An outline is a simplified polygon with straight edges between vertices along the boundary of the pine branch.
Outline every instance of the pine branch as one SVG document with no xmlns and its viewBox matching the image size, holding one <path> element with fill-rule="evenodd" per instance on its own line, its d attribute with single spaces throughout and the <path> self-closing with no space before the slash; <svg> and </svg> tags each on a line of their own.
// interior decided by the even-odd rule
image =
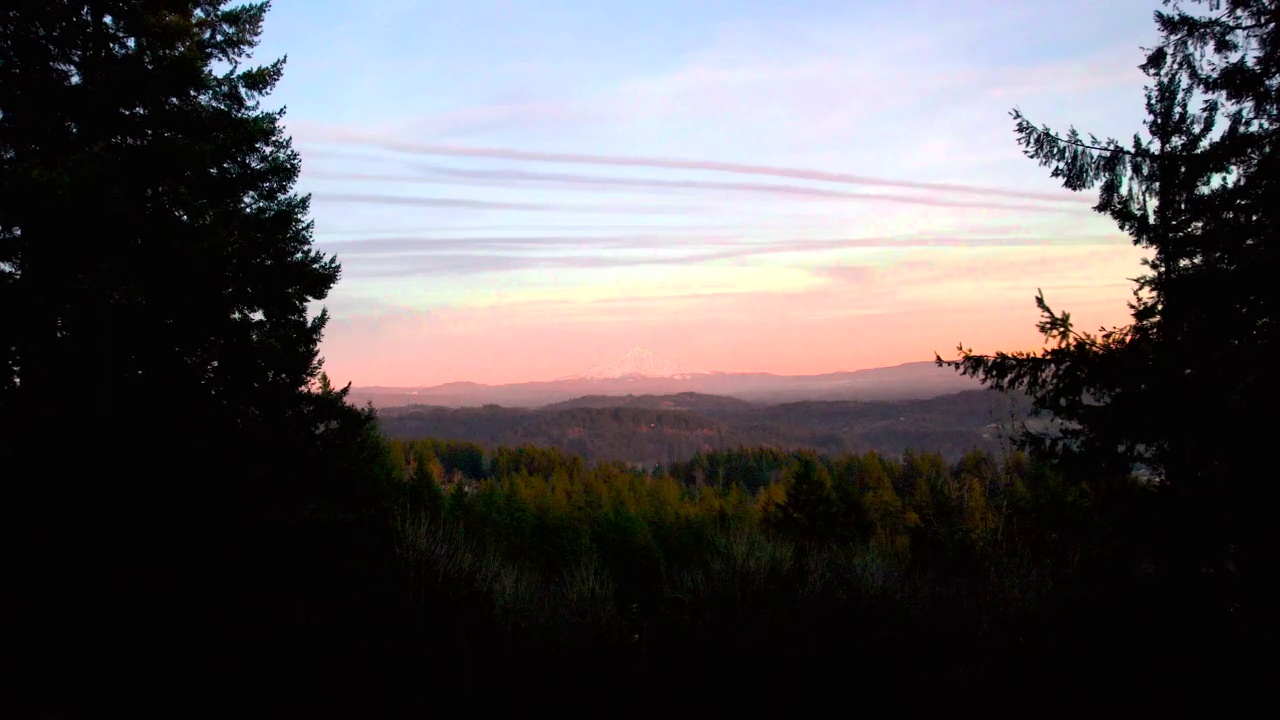
<svg viewBox="0 0 1280 720">
<path fill-rule="evenodd" d="M 1014 361 L 1020 362 L 1025 361 L 1032 361 L 1046 363 L 1052 363 L 1057 359 L 1045 356 L 1028 354 L 1024 355 L 1004 354 L 991 355 L 966 353 L 961 359 L 949 361 L 943 360 L 935 353 L 936 361 L 944 365 L 951 366 L 957 366 L 967 361 L 973 360 Z"/>
<path fill-rule="evenodd" d="M 1026 127 L 1029 131 L 1042 136 L 1047 137 L 1056 142 L 1081 149 L 1099 152 L 1123 154 L 1132 157 L 1141 156 L 1117 144 L 1111 147 L 1093 145 L 1079 141 L 1068 139 L 1054 133 L 1037 128 L 1019 114 L 1017 117 L 1027 123 Z"/>
<path fill-rule="evenodd" d="M 1141 153 L 1126 149 L 1117 143 L 1109 147 L 1095 145 L 1078 140 L 1073 140 L 1041 128 L 1037 127 L 1023 116 L 1020 111 L 1014 110 L 1014 116 L 1019 122 L 1023 129 L 1061 144 L 1084 150 L 1096 152 L 1121 155 L 1126 157 L 1147 159 L 1162 158 L 1185 158 L 1192 157 L 1191 155 L 1163 152 L 1159 153 L 1145 152 Z"/>
</svg>

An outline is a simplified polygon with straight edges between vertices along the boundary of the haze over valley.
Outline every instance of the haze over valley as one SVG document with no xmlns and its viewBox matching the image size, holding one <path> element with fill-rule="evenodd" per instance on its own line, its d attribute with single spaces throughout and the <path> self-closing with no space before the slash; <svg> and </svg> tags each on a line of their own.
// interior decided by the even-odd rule
<svg viewBox="0 0 1280 720">
<path fill-rule="evenodd" d="M 642 348 L 633 348 L 613 362 L 587 369 L 582 374 L 545 381 L 496 385 L 462 382 L 423 387 L 352 387 L 351 398 L 359 403 L 370 402 L 381 408 L 409 405 L 430 405 L 460 407 L 493 404 L 517 407 L 538 407 L 586 396 L 658 395 L 691 392 L 731 397 L 761 403 L 777 403 L 807 400 L 890 400 L 921 399 L 978 388 L 980 383 L 932 362 L 919 362 L 890 367 L 812 375 L 790 376 L 759 372 L 709 372 L 694 370 Z"/>
</svg>

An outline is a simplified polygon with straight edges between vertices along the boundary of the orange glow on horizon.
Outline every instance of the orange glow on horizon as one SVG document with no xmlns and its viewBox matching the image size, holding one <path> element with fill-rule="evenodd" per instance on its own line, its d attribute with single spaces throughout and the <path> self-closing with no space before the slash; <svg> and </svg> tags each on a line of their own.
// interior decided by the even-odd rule
<svg viewBox="0 0 1280 720">
<path fill-rule="evenodd" d="M 414 387 L 461 381 L 495 384 L 543 381 L 581 373 L 589 367 L 611 361 L 631 347 L 640 346 L 685 365 L 713 371 L 802 375 L 890 366 L 908 362 L 932 360 L 936 351 L 945 359 L 953 358 L 958 342 L 979 352 L 1041 348 L 1043 340 L 1034 326 L 1040 317 L 1030 297 L 1018 304 L 974 300 L 922 313 L 908 311 L 818 315 L 798 313 L 806 296 L 737 302 L 743 315 L 706 318 L 692 312 L 667 316 L 641 316 L 611 323 L 607 317 L 560 321 L 553 315 L 540 317 L 537 308 L 503 307 L 438 314 L 407 312 L 375 318 L 333 319 L 327 333 L 325 370 L 335 382 L 367 386 Z M 1087 330 L 1124 324 L 1130 319 L 1124 303 L 1113 291 L 1111 299 L 1064 298 L 1052 305 L 1070 310 L 1079 328 Z"/>
</svg>

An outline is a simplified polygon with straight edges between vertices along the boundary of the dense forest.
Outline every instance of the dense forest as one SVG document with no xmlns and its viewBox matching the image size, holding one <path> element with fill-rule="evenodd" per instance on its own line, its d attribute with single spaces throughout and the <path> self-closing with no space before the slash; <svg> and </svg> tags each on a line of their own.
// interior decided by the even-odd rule
<svg viewBox="0 0 1280 720">
<path fill-rule="evenodd" d="M 319 345 L 329 315 L 315 310 L 340 279 L 339 261 L 313 248 L 308 197 L 294 191 L 302 164 L 277 111 L 261 104 L 284 75 L 284 60 L 250 64 L 270 8 L 212 0 L 61 2 L 14 0 L 0 8 L 0 306 L 11 311 L 0 326 L 0 467 L 4 468 L 11 686 L 3 701 L 15 718 L 152 706 L 166 716 L 225 702 L 237 711 L 269 694 L 335 711 L 334 695 L 354 695 L 363 715 L 374 702 L 404 697 L 414 710 L 498 698 L 589 699 L 607 685 L 622 688 L 600 707 L 626 707 L 664 692 L 718 702 L 781 695 L 790 705 L 830 695 L 852 710 L 933 699 L 967 711 L 1014 705 L 1040 710 L 1087 695 L 1132 697 L 1152 708 L 1202 688 L 1223 703 L 1267 683 L 1274 593 L 1266 579 L 1272 494 L 1260 453 L 1274 438 L 1265 418 L 1275 407 L 1276 212 L 1280 212 L 1280 33 L 1272 0 L 1210 0 L 1157 11 L 1158 42 L 1145 51 L 1147 123 L 1129 144 L 1036 125 L 1014 110 L 1014 132 L 1025 153 L 1072 191 L 1098 191 L 1096 208 L 1150 255 L 1125 326 L 1084 333 L 1040 295 L 1042 349 L 936 359 L 1055 418 L 1054 427 L 1023 425 L 1008 448 L 970 443 L 971 409 L 1000 396 L 986 391 L 906 405 L 826 403 L 755 406 L 697 398 L 630 400 L 623 409 L 588 400 L 544 411 L 411 409 L 400 415 L 356 407 L 323 373 Z"/>
<path fill-rule="evenodd" d="M 926 400 L 891 402 L 833 401 L 759 405 L 731 398 L 691 393 L 666 396 L 590 396 L 537 409 L 506 408 L 497 406 L 457 409 L 415 406 L 380 409 L 378 416 L 383 431 L 393 439 L 432 438 L 471 441 L 491 447 L 530 444 L 559 448 L 590 460 L 615 460 L 647 467 L 689 459 L 698 453 L 744 446 L 764 446 L 810 449 L 830 454 L 873 451 L 894 456 L 906 449 L 938 451 L 950 462 L 974 448 L 996 453 L 1008 448 L 1025 424 L 1044 424 L 1045 418 L 1029 418 L 1030 400 L 1027 396 L 978 390 Z"/>
<path fill-rule="evenodd" d="M 923 676 L 937 689 L 954 689 L 974 680 L 1009 683 L 1013 690 L 1048 690 L 1087 662 L 1097 687 L 1166 682 L 1169 657 L 1178 657 L 1180 677 L 1192 676 L 1215 687 L 1237 686 L 1251 675 L 1245 658 L 1223 656 L 1225 637 L 1184 619 L 1210 612 L 1206 596 L 1182 594 L 1143 570 L 1163 563 L 1171 549 L 1152 541 L 1162 519 L 1150 501 L 1158 489 L 1136 474 L 1116 483 L 1086 483 L 1017 452 L 1001 458 L 975 450 L 950 463 L 937 453 L 821 455 L 812 451 L 746 448 L 697 455 L 687 461 L 643 470 L 530 445 L 486 450 L 475 443 L 430 440 L 390 441 L 385 469 L 398 498 L 393 511 L 401 613 L 393 629 L 457 649 L 463 661 L 482 664 L 510 654 L 602 663 L 616 673 L 649 666 L 664 673 L 722 679 L 750 673 L 757 662 L 777 678 L 839 669 L 879 683 Z"/>
</svg>

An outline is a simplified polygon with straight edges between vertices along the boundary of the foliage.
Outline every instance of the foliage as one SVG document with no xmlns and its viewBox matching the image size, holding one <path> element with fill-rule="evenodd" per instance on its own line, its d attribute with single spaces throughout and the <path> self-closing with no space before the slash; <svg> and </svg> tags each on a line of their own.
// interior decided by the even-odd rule
<svg viewBox="0 0 1280 720">
<path fill-rule="evenodd" d="M 611 667 L 631 667 L 627 663 L 708 671 L 745 652 L 811 668 L 831 662 L 891 679 L 898 660 L 927 667 L 1022 673 L 1013 643 L 1110 642 L 1120 623 L 1146 628 L 1124 609 L 1149 602 L 1140 571 L 1147 558 L 1124 551 L 1128 536 L 1110 518 L 1135 519 L 1128 504 L 1145 492 L 1137 481 L 1094 495 L 1063 476 L 1063 469 L 1019 453 L 1002 459 L 977 451 L 949 464 L 937 453 L 906 452 L 900 460 L 872 453 L 831 456 L 759 447 L 720 451 L 652 472 L 610 463 L 587 464 L 554 448 L 525 447 L 490 450 L 479 476 L 456 475 L 439 488 L 434 477 L 408 468 L 403 474 L 403 498 L 447 496 L 457 501 L 442 514 L 409 499 L 395 513 L 401 574 L 415 603 L 414 624 L 442 633 L 462 621 L 466 638 L 456 649 L 479 657 L 534 648 L 531 652 L 610 658 Z M 430 463 L 451 444 L 428 440 L 389 441 L 396 455 Z M 1054 609 L 1087 602 L 1107 603 L 1097 615 L 1080 605 L 1071 621 Z M 1089 589 L 1099 575 L 1112 578 L 1104 589 Z M 1168 602 L 1169 612 L 1185 612 L 1181 600 Z M 1150 644 L 1150 653 L 1169 652 L 1165 645 Z M 1073 660 L 1063 655 L 1063 673 Z"/>
<path fill-rule="evenodd" d="M 1042 351 L 977 355 L 962 347 L 956 367 L 995 388 L 1027 390 L 1037 406 L 1063 421 L 1052 433 L 1024 438 L 1030 447 L 1078 462 L 1098 481 L 1124 476 L 1139 465 L 1148 468 L 1166 492 L 1182 499 L 1179 512 L 1194 513 L 1214 527 L 1194 564 L 1209 562 L 1230 573 L 1258 543 L 1263 487 L 1252 480 L 1248 460 L 1226 448 L 1259 446 L 1263 427 L 1251 419 L 1266 416 L 1275 389 L 1268 363 L 1276 348 L 1275 283 L 1268 275 L 1276 264 L 1275 232 L 1278 195 L 1277 111 L 1280 106 L 1280 40 L 1275 3 L 1264 0 L 1206 0 L 1198 13 L 1166 0 L 1167 10 L 1155 13 L 1161 43 L 1145 52 L 1147 130 L 1126 143 L 1083 136 L 1072 127 L 1064 136 L 1013 111 L 1017 133 L 1026 155 L 1048 168 L 1070 190 L 1098 189 L 1096 211 L 1108 216 L 1141 247 L 1149 251 L 1144 275 L 1135 279 L 1131 324 L 1094 333 L 1077 332 L 1068 313 L 1053 312 L 1042 295 L 1036 299 L 1044 320 L 1038 326 L 1051 345 Z"/>
<path fill-rule="evenodd" d="M 0 326 L 0 459 L 6 468 L 45 468 L 6 488 L 6 505 L 22 510 L 12 529 L 22 539 L 16 579 L 32 633 L 31 662 L 63 663 L 93 648 L 131 647 L 143 657 L 169 657 L 177 637 L 206 651 L 233 644 L 234 632 L 254 633 L 248 618 L 269 625 L 283 594 L 277 564 L 289 541 L 289 519 L 313 503 L 350 513 L 384 495 L 391 468 L 371 411 L 354 408 L 320 373 L 318 346 L 328 315 L 313 310 L 339 279 L 339 263 L 313 248 L 308 198 L 293 191 L 301 165 L 282 124 L 283 111 L 263 104 L 283 74 L 284 60 L 251 64 L 268 4 L 199 0 L 59 2 L 16 0 L 0 8 L 0 304 L 9 312 Z M 54 429 L 73 417 L 70 434 Z"/>
<path fill-rule="evenodd" d="M 94 431 L 94 452 L 124 462 L 134 453 L 169 452 L 188 478 L 217 478 L 230 494 L 267 482 L 282 484 L 280 495 L 295 495 L 294 481 L 327 462 L 313 463 L 318 442 L 340 446 L 367 432 L 373 414 L 354 410 L 320 375 L 318 345 L 328 314 L 312 314 L 310 304 L 323 299 L 339 278 L 339 265 L 312 247 L 308 197 L 293 192 L 301 162 L 282 126 L 283 111 L 262 106 L 283 74 L 283 59 L 258 66 L 246 65 L 262 31 L 267 3 L 185 2 L 10 3 L 0 18 L 0 302 L 27 310 L 0 326 L 0 405 L 6 454 L 38 448 L 50 423 L 71 406 Z M 199 445 L 178 450 L 178 437 L 199 437 Z M 151 404 L 164 401 L 164 422 L 157 422 Z"/>
</svg>

